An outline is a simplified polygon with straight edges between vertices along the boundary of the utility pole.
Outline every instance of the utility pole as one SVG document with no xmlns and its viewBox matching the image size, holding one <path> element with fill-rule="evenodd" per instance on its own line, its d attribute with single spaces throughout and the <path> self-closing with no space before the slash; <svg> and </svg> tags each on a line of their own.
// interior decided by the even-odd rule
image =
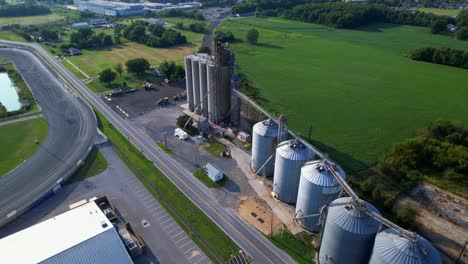
<svg viewBox="0 0 468 264">
<path fill-rule="evenodd" d="M 455 264 L 459 264 L 461 262 L 459 262 L 465 250 L 468 243 L 468 240 L 466 240 L 464 245 L 457 259 Z"/>
<path fill-rule="evenodd" d="M 168 132 L 164 131 L 162 133 L 164 137 L 164 144 L 167 148 L 167 136 L 166 138 L 167 133 Z"/>
<path fill-rule="evenodd" d="M 271 215 L 270 230 L 270 239 L 272 237 L 273 233 L 273 220 L 274 214 L 273 216 L 273 211 L 271 211 Z"/>
</svg>

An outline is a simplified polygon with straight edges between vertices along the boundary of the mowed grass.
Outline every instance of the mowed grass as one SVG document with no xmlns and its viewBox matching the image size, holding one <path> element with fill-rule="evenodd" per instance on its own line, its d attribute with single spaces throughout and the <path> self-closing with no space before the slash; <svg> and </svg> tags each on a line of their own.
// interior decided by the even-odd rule
<svg viewBox="0 0 468 264">
<path fill-rule="evenodd" d="M 108 165 L 107 161 L 101 153 L 96 147 L 93 147 L 88 156 L 82 165 L 78 169 L 66 182 L 67 185 L 76 182 L 83 180 L 90 177 L 95 176 L 107 169 Z"/>
<path fill-rule="evenodd" d="M 97 76 L 99 72 L 106 68 L 114 69 L 115 65 L 119 63 L 125 65 L 126 60 L 142 57 L 147 59 L 151 65 L 156 66 L 165 60 L 174 61 L 179 64 L 183 65 L 183 57 L 198 49 L 198 44 L 190 44 L 167 48 L 153 48 L 133 42 L 128 42 L 114 47 L 97 50 L 82 50 L 83 54 L 84 55 L 67 57 L 69 60 L 84 72 L 90 76 Z"/>
<path fill-rule="evenodd" d="M 4 175 L 15 168 L 35 152 L 41 145 L 35 143 L 35 138 L 41 143 L 43 143 L 47 134 L 47 120 L 40 118 L 36 118 L 11 124 L 0 126 L 0 176 Z"/>
<path fill-rule="evenodd" d="M 461 11 L 462 10 L 457 9 L 451 9 L 433 8 L 417 8 L 417 10 L 423 12 L 428 13 L 432 13 L 436 15 L 457 16 Z"/>
<path fill-rule="evenodd" d="M 26 42 L 26 40 L 20 36 L 14 33 L 7 31 L 3 31 L 5 32 L 0 32 L 0 39 L 5 40 L 21 42 Z"/>
<path fill-rule="evenodd" d="M 36 16 L 14 17 L 4 17 L 0 18 L 0 26 L 11 24 L 31 25 L 40 24 L 56 21 L 63 19 L 64 19 L 64 16 L 60 14 L 54 13 L 50 13 L 52 14 Z"/>
<path fill-rule="evenodd" d="M 232 31 L 240 40 L 230 45 L 236 54 L 240 70 L 246 74 L 260 90 L 264 99 L 261 103 L 272 112 L 286 114 L 289 126 L 306 137 L 311 133 L 312 140 L 317 146 L 348 169 L 359 170 L 371 164 L 393 143 L 401 141 L 412 136 L 415 130 L 438 118 L 468 122 L 468 89 L 468 70 L 428 63 L 414 61 L 406 57 L 409 50 L 425 46 L 446 47 L 468 49 L 468 42 L 454 40 L 449 37 L 429 34 L 427 28 L 386 24 L 378 24 L 357 30 L 338 30 L 319 25 L 279 19 L 244 18 L 226 21 L 219 29 Z M 242 41 L 249 28 L 257 28 L 260 33 L 259 45 L 249 46 Z"/>
</svg>

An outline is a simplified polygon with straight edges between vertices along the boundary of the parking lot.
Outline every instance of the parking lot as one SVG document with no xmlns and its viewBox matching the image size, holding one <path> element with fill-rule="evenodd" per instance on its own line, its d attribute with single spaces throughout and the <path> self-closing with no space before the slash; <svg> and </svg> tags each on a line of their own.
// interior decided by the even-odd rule
<svg viewBox="0 0 468 264">
<path fill-rule="evenodd" d="M 79 201 L 97 196 L 105 195 L 116 208 L 119 215 L 123 220 L 130 223 L 137 234 L 142 237 L 147 246 L 145 253 L 136 259 L 134 263 L 211 263 L 206 256 L 157 201 L 125 165 L 109 145 L 100 147 L 100 151 L 108 161 L 109 165 L 108 169 L 97 176 L 66 186 L 59 192 L 17 219 L 0 229 L 0 238 L 1 238 L 69 210 L 68 206 Z"/>
<path fill-rule="evenodd" d="M 176 121 L 177 117 L 183 114 L 183 109 L 179 106 L 168 106 L 149 113 L 134 119 L 130 121 L 156 141 L 162 142 L 166 141 L 169 149 L 173 152 L 172 154 L 180 164 L 193 173 L 199 167 L 204 165 L 209 162 L 221 169 L 228 178 L 223 187 L 224 188 L 214 188 L 210 189 L 218 200 L 221 205 L 235 209 L 237 208 L 241 199 L 247 196 L 256 196 L 255 192 L 250 185 L 247 178 L 242 171 L 235 160 L 230 158 L 215 157 L 199 146 L 203 141 L 195 137 L 191 137 L 186 140 L 181 140 L 174 136 L 174 131 L 176 127 Z"/>
<path fill-rule="evenodd" d="M 119 94 L 121 95 L 109 96 L 103 96 L 102 99 L 115 111 L 125 118 L 134 118 L 143 115 L 159 108 L 158 101 L 166 97 L 169 99 L 170 104 L 176 104 L 177 102 L 173 101 L 173 97 L 185 91 L 180 82 L 176 85 L 156 85 L 156 88 L 147 90 L 143 89 L 139 89 L 135 91 Z"/>
</svg>

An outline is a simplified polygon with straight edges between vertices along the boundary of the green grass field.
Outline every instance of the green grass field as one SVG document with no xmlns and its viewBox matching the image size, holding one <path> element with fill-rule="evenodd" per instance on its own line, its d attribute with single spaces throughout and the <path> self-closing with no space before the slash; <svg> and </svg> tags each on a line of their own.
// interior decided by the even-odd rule
<svg viewBox="0 0 468 264">
<path fill-rule="evenodd" d="M 0 176 L 4 175 L 19 165 L 37 150 L 41 146 L 35 142 L 36 137 L 40 143 L 43 143 L 47 134 L 47 120 L 40 118 L 39 118 L 29 120 L 2 126 L 0 126 Z"/>
<path fill-rule="evenodd" d="M 36 16 L 16 17 L 10 17 L 0 18 L 0 26 L 11 24 L 31 25 L 40 24 L 56 21 L 63 19 L 64 19 L 64 16 L 60 14 L 52 13 L 51 14 L 45 15 Z"/>
<path fill-rule="evenodd" d="M 417 8 L 417 10 L 423 12 L 428 13 L 432 13 L 436 15 L 457 16 L 461 11 L 462 10 L 457 9 L 450 9 L 432 8 Z"/>
<path fill-rule="evenodd" d="M 88 156 L 84 162 L 79 168 L 66 182 L 66 184 L 70 184 L 76 182 L 77 182 L 90 177 L 95 176 L 104 171 L 108 167 L 108 162 L 97 148 L 93 147 Z"/>
<path fill-rule="evenodd" d="M 231 44 L 231 48 L 235 51 L 240 69 L 249 77 L 260 90 L 264 100 L 260 103 L 274 113 L 284 113 L 288 119 L 288 126 L 307 137 L 311 128 L 312 139 L 317 146 L 348 169 L 360 169 L 372 163 L 392 144 L 412 136 L 415 130 L 438 118 L 450 119 L 468 123 L 468 91 L 465 86 L 468 82 L 468 71 L 463 69 L 415 61 L 406 57 L 407 51 L 424 46 L 447 47 L 468 49 L 468 42 L 454 40 L 446 36 L 430 35 L 427 28 L 386 24 L 378 24 L 355 30 L 339 30 L 319 25 L 279 19 L 242 18 L 226 21 L 219 29 L 232 31 L 240 41 Z M 256 27 L 260 33 L 259 45 L 249 46 L 242 41 L 248 29 Z"/>
</svg>

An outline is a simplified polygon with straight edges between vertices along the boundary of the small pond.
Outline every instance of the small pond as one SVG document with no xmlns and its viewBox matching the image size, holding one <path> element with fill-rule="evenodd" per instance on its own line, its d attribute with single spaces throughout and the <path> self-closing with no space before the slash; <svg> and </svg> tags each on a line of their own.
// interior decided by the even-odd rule
<svg viewBox="0 0 468 264">
<path fill-rule="evenodd" d="M 6 107 L 7 111 L 15 111 L 20 109 L 22 105 L 21 104 L 19 100 L 19 97 L 15 87 L 12 81 L 6 72 L 2 72 L 1 74 L 0 72 L 0 103 L 2 103 L 2 105 Z"/>
</svg>

